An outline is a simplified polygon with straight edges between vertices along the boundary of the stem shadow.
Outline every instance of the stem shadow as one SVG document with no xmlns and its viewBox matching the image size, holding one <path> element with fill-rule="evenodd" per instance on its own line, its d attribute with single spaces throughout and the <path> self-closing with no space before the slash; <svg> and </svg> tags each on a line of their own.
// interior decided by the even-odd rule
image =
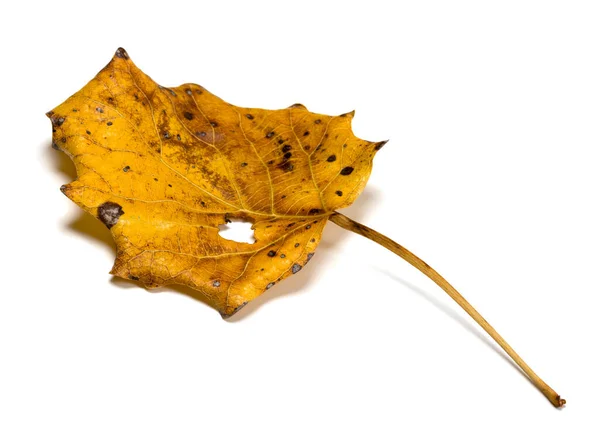
<svg viewBox="0 0 600 430">
<path fill-rule="evenodd" d="M 484 344 L 509 364 L 533 386 L 536 387 L 528 377 L 512 359 L 494 342 L 476 327 L 472 323 L 472 322 L 459 313 L 454 309 L 450 307 L 429 293 L 398 276 L 384 269 L 375 268 L 392 280 L 402 285 L 416 295 L 428 302 L 458 324 L 468 332 L 480 340 Z"/>
</svg>

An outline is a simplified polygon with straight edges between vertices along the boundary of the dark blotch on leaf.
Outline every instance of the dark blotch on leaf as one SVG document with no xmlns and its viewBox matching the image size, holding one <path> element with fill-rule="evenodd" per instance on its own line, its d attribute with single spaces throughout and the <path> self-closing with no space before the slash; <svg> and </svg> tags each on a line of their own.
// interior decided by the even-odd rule
<svg viewBox="0 0 600 430">
<path fill-rule="evenodd" d="M 274 257 L 276 254 L 277 253 L 273 250 L 270 250 L 267 255 L 270 257 Z"/>
<path fill-rule="evenodd" d="M 110 121 L 108 121 L 107 124 L 107 126 L 111 126 L 114 124 Z"/>
<path fill-rule="evenodd" d="M 343 192 L 341 190 L 337 190 L 335 193 L 336 195 L 341 196 L 343 195 Z"/>
<path fill-rule="evenodd" d="M 112 202 L 106 202 L 98 207 L 97 211 L 98 217 L 109 229 L 113 227 L 117 222 L 120 216 L 124 214 L 122 208 L 119 204 Z"/>
<path fill-rule="evenodd" d="M 346 166 L 348 167 L 344 167 L 340 172 L 340 174 L 346 176 L 351 174 L 354 170 L 354 168 L 350 166 Z"/>
<path fill-rule="evenodd" d="M 183 113 L 184 117 L 188 120 L 192 120 L 194 117 L 194 116 L 191 112 L 187 112 L 187 111 Z"/>
<path fill-rule="evenodd" d="M 331 155 L 327 158 L 327 162 L 332 162 L 336 161 L 337 158 L 336 155 Z"/>
<path fill-rule="evenodd" d="M 129 167 L 128 165 L 124 167 L 123 170 L 124 172 L 128 172 L 130 169 L 130 165 Z"/>
<path fill-rule="evenodd" d="M 131 276 L 130 274 L 129 279 L 136 281 L 138 281 L 140 278 L 136 276 L 132 275 Z"/>
<path fill-rule="evenodd" d="M 285 172 L 289 172 L 293 171 L 294 167 L 293 164 L 286 160 L 285 162 L 281 163 L 276 167 L 278 167 Z M 283 196 L 282 197 L 283 199 Z"/>
<path fill-rule="evenodd" d="M 286 144 L 282 148 L 282 150 L 284 153 L 290 151 L 292 147 L 291 146 Z"/>
<path fill-rule="evenodd" d="M 313 122 L 316 124 L 320 124 L 322 122 L 321 119 L 318 119 Z"/>
<path fill-rule="evenodd" d="M 246 117 L 251 120 L 255 119 L 253 118 L 255 117 L 251 114 L 246 114 Z"/>
<path fill-rule="evenodd" d="M 97 107 L 96 110 L 97 112 L 102 113 L 104 112 L 102 108 L 101 107 Z"/>
<path fill-rule="evenodd" d="M 310 209 L 309 214 L 309 215 L 313 215 L 321 213 L 321 209 L 313 208 L 314 209 Z"/>
<path fill-rule="evenodd" d="M 214 287 L 218 287 L 222 284 L 221 283 L 219 280 L 215 280 L 215 282 L 214 280 L 212 284 L 213 286 Z"/>
<path fill-rule="evenodd" d="M 287 159 L 291 158 L 292 154 L 291 152 L 287 152 L 284 154 L 284 158 Z"/>
<path fill-rule="evenodd" d="M 303 135 L 303 136 L 307 136 L 311 133 L 309 131 L 305 131 Z"/>
<path fill-rule="evenodd" d="M 266 138 L 270 138 L 274 136 L 275 133 L 272 131 L 266 134 Z"/>
<path fill-rule="evenodd" d="M 298 272 L 302 269 L 302 266 L 297 263 L 294 263 L 293 267 L 292 265 L 292 273 L 295 274 Z"/>
<path fill-rule="evenodd" d="M 271 288 L 276 284 L 272 282 L 268 284 L 267 284 L 266 288 L 267 290 Z"/>
<path fill-rule="evenodd" d="M 307 256 L 307 262 L 311 260 L 314 255 L 314 253 L 308 253 Z"/>
</svg>

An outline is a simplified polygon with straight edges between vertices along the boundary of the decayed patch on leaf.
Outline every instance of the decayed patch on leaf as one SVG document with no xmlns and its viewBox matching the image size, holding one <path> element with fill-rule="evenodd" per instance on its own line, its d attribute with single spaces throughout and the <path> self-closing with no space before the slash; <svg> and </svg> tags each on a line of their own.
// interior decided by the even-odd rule
<svg viewBox="0 0 600 430">
<path fill-rule="evenodd" d="M 229 316 L 279 281 L 299 271 L 313 255 L 328 217 L 333 211 L 350 205 L 363 189 L 370 174 L 373 156 L 384 142 L 370 142 L 354 137 L 350 125 L 353 114 L 330 116 L 312 113 L 299 103 L 281 111 L 235 107 L 193 83 L 167 89 L 158 85 L 133 64 L 126 52 L 120 48 L 107 66 L 82 89 L 48 114 L 53 126 L 53 145 L 70 156 L 77 168 L 77 180 L 60 188 L 69 198 L 109 227 L 117 246 L 117 257 L 111 273 L 121 277 L 141 281 L 148 287 L 181 284 L 202 292 L 222 315 Z M 218 227 L 230 218 L 252 221 L 256 242 L 252 244 L 235 242 L 220 237 Z"/>
</svg>

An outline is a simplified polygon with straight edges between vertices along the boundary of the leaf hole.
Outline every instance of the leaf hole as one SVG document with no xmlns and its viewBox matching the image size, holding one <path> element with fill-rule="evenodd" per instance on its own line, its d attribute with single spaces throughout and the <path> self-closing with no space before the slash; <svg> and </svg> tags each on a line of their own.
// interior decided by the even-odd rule
<svg viewBox="0 0 600 430">
<path fill-rule="evenodd" d="M 234 218 L 230 218 L 229 223 L 220 225 L 218 226 L 219 230 L 219 235 L 224 238 L 230 240 L 241 243 L 247 243 L 252 244 L 256 242 L 252 228 L 253 223 L 242 219 Z"/>
</svg>

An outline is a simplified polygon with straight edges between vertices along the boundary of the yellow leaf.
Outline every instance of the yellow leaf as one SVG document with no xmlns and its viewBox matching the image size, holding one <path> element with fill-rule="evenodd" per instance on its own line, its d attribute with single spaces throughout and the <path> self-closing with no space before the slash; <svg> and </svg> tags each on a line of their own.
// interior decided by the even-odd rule
<svg viewBox="0 0 600 430">
<path fill-rule="evenodd" d="M 278 110 L 235 107 L 195 84 L 187 84 L 174 88 L 163 88 L 137 68 L 121 47 L 107 66 L 82 89 L 48 114 L 53 124 L 53 145 L 70 156 L 77 168 L 77 180 L 60 188 L 73 201 L 100 220 L 110 229 L 117 246 L 117 256 L 111 274 L 138 281 L 150 288 L 172 284 L 181 284 L 202 292 L 213 306 L 226 318 L 279 281 L 303 268 L 313 255 L 329 216 L 336 210 L 351 204 L 366 185 L 375 153 L 385 142 L 374 143 L 357 138 L 351 131 L 352 113 L 335 116 L 315 114 L 298 104 Z M 221 238 L 218 226 L 227 222 L 232 217 L 252 222 L 256 241 L 251 245 Z"/>
</svg>

